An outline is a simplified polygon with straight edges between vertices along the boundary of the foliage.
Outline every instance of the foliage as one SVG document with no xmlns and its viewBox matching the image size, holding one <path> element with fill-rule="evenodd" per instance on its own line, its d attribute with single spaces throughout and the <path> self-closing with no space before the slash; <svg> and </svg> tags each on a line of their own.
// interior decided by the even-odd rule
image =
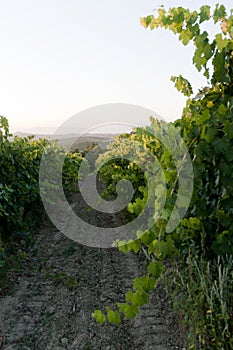
<svg viewBox="0 0 233 350">
<path fill-rule="evenodd" d="M 132 145 L 131 139 L 128 134 L 124 134 L 115 139 L 112 143 L 107 146 L 106 153 L 100 154 L 96 162 L 96 166 L 100 170 L 98 171 L 100 179 L 105 182 L 106 190 L 101 196 L 110 195 L 114 197 L 118 196 L 117 195 L 116 188 L 117 183 L 122 179 L 130 181 L 134 188 L 134 194 L 131 203 L 137 199 L 139 203 L 140 199 L 144 201 L 146 197 L 145 190 L 147 187 L 147 182 L 143 170 L 138 166 L 137 162 L 139 156 L 142 160 L 142 154 L 138 148 L 140 145 L 134 137 L 133 139 L 134 143 Z M 149 161 L 148 157 L 144 154 L 144 162 Z M 131 218 L 133 217 L 131 214 Z"/>
<path fill-rule="evenodd" d="M 0 236 L 4 242 L 16 242 L 27 237 L 32 228 L 41 222 L 44 216 L 43 208 L 40 197 L 39 178 L 39 172 L 41 159 L 45 149 L 53 150 L 54 154 L 56 154 L 58 159 L 64 152 L 63 148 L 58 145 L 57 141 L 52 141 L 45 139 L 34 140 L 33 136 L 23 138 L 15 136 L 13 140 L 9 132 L 8 120 L 4 117 L 0 117 Z M 64 163 L 62 180 L 65 193 L 68 193 L 74 190 L 77 183 L 79 166 L 82 160 L 81 154 L 75 154 L 67 153 Z M 4 254 L 2 246 L 0 244 L 0 261 L 2 262 Z M 58 186 L 50 181 L 49 186 Z"/>
<path fill-rule="evenodd" d="M 200 258 L 197 252 L 190 250 L 185 265 L 181 266 L 176 264 L 167 272 L 167 276 L 165 277 L 167 293 L 172 300 L 176 310 L 189 332 L 188 341 L 189 349 L 198 349 L 203 348 L 210 349 L 221 349 L 228 350 L 232 349 L 233 345 L 232 330 L 233 332 L 233 300 L 232 296 L 233 288 L 233 264 L 232 255 L 225 258 L 219 256 L 213 261 L 206 261 Z"/>
<path fill-rule="evenodd" d="M 1 222 L 0 233 L 4 239 L 10 239 L 10 236 L 20 232 L 23 233 L 27 231 L 33 222 L 30 212 L 35 211 L 35 218 L 41 215 L 39 204 L 39 187 L 37 178 L 38 174 L 40 158 L 43 151 L 43 147 L 47 144 L 47 140 L 34 141 L 32 137 L 24 138 L 15 137 L 11 142 L 9 139 L 10 135 L 8 133 L 8 124 L 6 119 L 1 116 L 2 127 L 3 129 L 1 133 L 5 135 L 0 141 L 0 192 L 0 218 Z"/>
<path fill-rule="evenodd" d="M 189 211 L 189 216 L 197 218 L 201 224 L 201 233 L 198 238 L 195 233 L 194 238 L 199 247 L 204 236 L 205 242 L 205 250 L 209 255 L 231 253 L 233 248 L 232 205 L 233 195 L 232 178 L 233 156 L 232 158 L 233 132 L 232 118 L 233 112 L 233 100 L 232 96 L 233 86 L 233 15 L 228 16 L 224 5 L 217 5 L 211 14 L 211 6 L 202 6 L 199 11 L 191 11 L 182 7 L 172 8 L 167 11 L 162 7 L 158 10 L 158 17 L 150 16 L 140 19 L 143 25 L 152 29 L 160 27 L 171 30 L 175 34 L 179 36 L 179 40 L 185 45 L 192 41 L 195 46 L 195 52 L 193 58 L 193 62 L 198 71 L 202 71 L 209 81 L 210 86 L 201 90 L 195 98 L 189 98 L 183 112 L 182 118 L 176 121 L 175 125 L 188 147 L 193 163 L 195 179 L 193 198 Z M 216 23 L 221 20 L 221 31 L 211 41 L 207 32 L 202 29 L 202 23 L 212 20 Z M 180 76 L 172 78 L 178 90 L 189 96 L 193 90 L 187 80 Z M 179 228 L 179 235 L 183 229 Z M 183 230 L 184 237 L 187 231 Z"/>
<path fill-rule="evenodd" d="M 117 304 L 117 312 L 126 318 L 135 317 L 139 311 L 140 306 L 148 301 L 148 292 L 156 287 L 156 281 L 163 276 L 164 270 L 160 264 L 168 257 L 179 257 L 185 281 L 183 286 L 178 286 L 177 294 L 180 303 L 189 309 L 187 314 L 194 323 L 190 330 L 189 348 L 197 348 L 197 338 L 205 348 L 227 349 L 232 347 L 230 316 L 232 311 L 232 297 L 229 296 L 233 286 L 227 284 L 232 275 L 232 259 L 225 263 L 224 256 L 233 252 L 233 226 L 232 222 L 233 182 L 233 158 L 232 154 L 233 138 L 233 31 L 233 10 L 228 16 L 224 5 L 217 5 L 212 12 L 210 6 L 202 6 L 199 11 L 191 11 L 182 7 L 172 8 L 167 11 L 162 7 L 158 8 L 158 17 L 151 15 L 141 19 L 141 24 L 152 29 L 161 27 L 172 31 L 185 46 L 192 41 L 195 47 L 193 64 L 207 79 L 208 87 L 200 89 L 198 94 L 194 98 L 192 87 L 188 80 L 180 76 L 171 78 L 176 88 L 189 98 L 183 111 L 182 117 L 173 124 L 188 148 L 192 161 L 195 179 L 192 201 L 186 216 L 172 233 L 166 233 L 166 226 L 175 204 L 178 187 L 179 169 L 177 169 L 168 150 L 154 135 L 154 130 L 162 125 L 152 119 L 150 127 L 138 129 L 126 138 L 139 142 L 144 149 L 148 149 L 153 156 L 158 159 L 166 178 L 166 201 L 160 216 L 156 214 L 160 208 L 160 198 L 164 190 L 163 186 L 154 187 L 157 200 L 153 204 L 156 223 L 146 230 L 138 229 L 135 239 L 128 242 L 117 241 L 116 244 L 123 252 L 143 250 L 150 264 L 149 274 L 134 280 L 134 291 L 127 292 L 126 303 Z M 140 184 L 141 194 L 140 201 L 136 197 L 128 207 L 129 211 L 138 215 L 147 195 L 145 184 Z M 220 31 L 212 40 L 203 28 L 203 23 L 211 20 L 216 24 L 221 23 Z M 113 178 L 113 171 L 106 168 L 103 173 L 109 184 Z M 198 247 L 199 256 L 195 256 L 194 262 L 189 258 L 192 246 Z M 92 315 L 103 323 L 108 319 L 99 309 L 97 314 Z M 120 157 L 120 153 L 113 144 L 111 152 Z M 124 170 L 118 174 L 118 180 L 125 176 Z M 149 276 L 154 270 L 159 272 L 155 277 Z M 125 158 L 130 151 L 125 148 L 124 152 Z M 134 186 L 140 185 L 134 178 Z M 202 256 L 201 263 L 196 262 Z M 140 157 L 144 159 L 143 152 Z M 189 316 L 194 312 L 194 317 Z M 147 162 L 146 172 L 149 166 Z"/>
<path fill-rule="evenodd" d="M 202 228 L 205 238 L 205 249 L 208 254 L 212 256 L 215 254 L 232 253 L 233 245 L 233 235 L 232 210 L 233 192 L 232 179 L 233 158 L 232 154 L 233 138 L 233 127 L 232 116 L 233 100 L 230 94 L 223 94 L 210 89 L 202 99 L 188 101 L 187 107 L 184 111 L 183 117 L 175 123 L 185 141 L 189 146 L 189 151 L 193 161 L 194 172 L 195 176 L 195 189 L 193 195 L 193 199 L 189 211 L 190 215 L 198 218 L 201 222 Z M 201 244 L 201 235 L 196 243 Z"/>
<path fill-rule="evenodd" d="M 193 63 L 198 70 L 199 71 L 203 71 L 204 76 L 210 79 L 212 85 L 218 85 L 222 88 L 227 88 L 229 92 L 232 85 L 232 56 L 233 44 L 232 40 L 233 34 L 233 16 L 227 16 L 226 8 L 222 5 L 217 4 L 211 15 L 211 7 L 207 5 L 201 6 L 200 11 L 192 11 L 179 7 L 175 7 L 171 8 L 167 11 L 162 7 L 158 9 L 158 15 L 156 18 L 152 15 L 146 17 L 141 19 L 141 23 L 145 28 L 150 27 L 152 30 L 159 27 L 167 29 L 179 36 L 179 40 L 185 45 L 192 41 L 195 46 L 195 52 L 193 58 Z M 215 24 L 219 21 L 221 21 L 221 33 L 216 34 L 213 40 L 210 39 L 208 32 L 202 29 L 202 24 L 211 20 L 213 20 Z"/>
<path fill-rule="evenodd" d="M 61 284 L 68 288 L 70 290 L 72 290 L 78 287 L 79 285 L 78 281 L 72 276 L 64 272 L 46 272 L 46 277 L 59 284 Z"/>
<path fill-rule="evenodd" d="M 141 277 L 135 277 L 133 285 L 133 290 L 126 293 L 125 299 L 125 303 L 117 303 L 117 310 L 115 311 L 111 310 L 108 306 L 106 307 L 107 315 L 106 315 L 100 310 L 95 310 L 92 315 L 100 324 L 104 324 L 107 319 L 109 323 L 117 324 L 121 323 L 121 313 L 127 319 L 133 319 L 139 312 L 140 307 L 147 303 L 149 299 L 149 292 L 154 289 L 157 281 L 160 275 L 164 271 L 164 267 L 162 263 L 153 261 L 149 264 L 148 269 L 148 274 Z"/>
</svg>

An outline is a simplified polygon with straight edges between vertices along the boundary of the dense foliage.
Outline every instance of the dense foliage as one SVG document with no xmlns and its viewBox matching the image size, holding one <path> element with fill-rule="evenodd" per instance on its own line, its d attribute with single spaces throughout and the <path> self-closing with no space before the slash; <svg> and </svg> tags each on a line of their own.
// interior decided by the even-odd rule
<svg viewBox="0 0 233 350">
<path fill-rule="evenodd" d="M 210 6 L 202 6 L 199 11 L 191 11 L 182 7 L 172 8 L 167 11 L 162 7 L 158 9 L 158 14 L 156 18 L 152 15 L 141 19 L 141 24 L 152 29 L 160 27 L 171 30 L 185 46 L 192 41 L 195 47 L 193 62 L 199 72 L 203 73 L 207 80 L 208 87 L 202 88 L 194 98 L 190 82 L 181 76 L 171 78 L 176 88 L 188 98 L 182 117 L 173 124 L 187 146 L 194 170 L 194 186 L 192 199 L 186 216 L 172 233 L 166 233 L 166 226 L 176 201 L 179 173 L 172 160 L 172 155 L 154 135 L 156 128 L 163 128 L 162 124 L 152 119 L 150 127 L 136 129 L 135 133 L 128 137 L 139 143 L 157 157 L 164 172 L 167 186 L 166 203 L 156 223 L 145 231 L 138 230 L 134 241 L 124 242 L 117 242 L 119 249 L 125 252 L 132 250 L 137 253 L 140 249 L 144 251 L 149 261 L 148 274 L 134 279 L 133 290 L 126 294 L 126 303 L 117 304 L 116 312 L 107 308 L 107 315 L 98 309 L 93 315 L 99 323 L 104 323 L 107 318 L 109 322 L 120 323 L 120 314 L 127 318 L 134 318 L 142 305 L 148 302 L 148 292 L 154 289 L 159 277 L 165 269 L 162 263 L 166 257 L 175 257 L 180 259 L 181 271 L 172 273 L 185 284 L 179 286 L 176 292 L 177 302 L 186 317 L 188 329 L 194 333 L 189 338 L 189 348 L 232 349 L 233 344 L 232 333 L 232 265 L 233 241 L 232 205 L 233 201 L 233 85 L 233 14 L 228 16 L 224 6 L 217 5 L 212 12 Z M 143 195 L 128 205 L 128 211 L 138 214 L 146 194 L 146 188 L 139 180 L 136 184 Z M 211 20 L 217 25 L 221 21 L 220 32 L 211 39 L 207 31 L 202 29 L 203 23 Z M 110 170 L 105 168 L 102 173 L 108 185 L 114 177 L 113 166 Z M 157 186 L 155 190 L 155 196 L 158 200 L 165 188 Z M 159 201 L 154 201 L 154 214 L 158 209 Z M 117 155 L 116 143 L 109 147 Z M 174 289 L 170 288 L 171 296 Z M 197 322 L 194 328 L 192 322 Z M 125 173 L 120 171 L 123 178 Z M 208 273 L 204 275 L 205 268 Z M 117 179 L 122 177 L 118 174 Z M 201 259 L 202 263 L 197 262 Z"/>
<path fill-rule="evenodd" d="M 58 145 L 57 141 L 52 141 L 45 139 L 34 140 L 33 136 L 21 138 L 17 136 L 13 138 L 9 133 L 8 121 L 5 117 L 0 117 L 0 235 L 2 242 L 0 239 L 0 269 L 5 259 L 4 248 L 5 242 L 16 241 L 28 236 L 34 226 L 40 224 L 44 215 L 43 208 L 40 197 L 39 178 L 39 173 L 40 163 L 45 147 L 51 147 L 58 156 L 64 152 L 63 148 Z M 78 170 L 82 157 L 78 154 L 67 153 L 64 163 L 63 170 L 63 183 L 65 194 L 74 189 L 78 179 Z M 55 185 L 51 183 L 50 186 Z"/>
<path fill-rule="evenodd" d="M 195 46 L 195 52 L 193 58 L 193 62 L 197 69 L 207 77 L 209 86 L 201 90 L 197 96 L 188 100 L 181 119 L 177 120 L 175 124 L 187 146 L 193 162 L 195 178 L 195 184 L 192 204 L 189 211 L 189 215 L 200 219 L 203 235 L 198 238 L 198 245 L 204 236 L 206 250 L 211 250 L 210 254 L 227 253 L 232 253 L 233 245 L 233 228 L 231 220 L 233 195 L 232 178 L 232 167 L 233 125 L 232 121 L 233 111 L 233 16 L 227 16 L 225 6 L 216 5 L 212 15 L 210 6 L 202 6 L 199 12 L 181 8 L 172 8 L 167 11 L 163 8 L 158 9 L 159 17 L 149 16 L 140 20 L 143 25 L 152 29 L 159 27 L 167 29 L 178 35 L 184 46 L 192 40 Z M 206 31 L 202 29 L 202 24 L 212 19 L 216 23 L 221 20 L 221 33 L 216 34 L 212 41 Z M 190 96 L 192 92 L 191 84 L 182 77 L 172 77 L 176 87 L 186 95 Z"/>
</svg>

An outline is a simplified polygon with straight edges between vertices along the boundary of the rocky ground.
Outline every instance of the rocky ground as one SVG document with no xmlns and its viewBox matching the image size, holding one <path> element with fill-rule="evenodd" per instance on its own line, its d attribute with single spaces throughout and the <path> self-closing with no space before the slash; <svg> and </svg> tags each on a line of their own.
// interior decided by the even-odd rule
<svg viewBox="0 0 233 350">
<path fill-rule="evenodd" d="M 130 289 L 133 277 L 142 274 L 145 268 L 145 258 L 131 254 L 124 254 L 115 249 L 103 249 L 86 247 L 72 241 L 66 237 L 51 224 L 47 222 L 35 234 L 36 242 L 29 252 L 23 266 L 19 271 L 11 272 L 11 278 L 14 282 L 14 287 L 12 291 L 0 298 L 0 349 L 9 350 L 51 350 L 118 350 L 171 350 L 184 348 L 184 342 L 181 336 L 180 326 L 171 309 L 170 301 L 161 287 L 151 296 L 150 304 L 145 306 L 135 320 L 125 321 L 120 326 L 108 325 L 100 326 L 92 319 L 91 314 L 95 309 L 103 309 L 106 305 L 112 306 L 119 301 L 123 301 L 125 292 Z M 101 220 L 97 216 L 96 221 Z"/>
</svg>

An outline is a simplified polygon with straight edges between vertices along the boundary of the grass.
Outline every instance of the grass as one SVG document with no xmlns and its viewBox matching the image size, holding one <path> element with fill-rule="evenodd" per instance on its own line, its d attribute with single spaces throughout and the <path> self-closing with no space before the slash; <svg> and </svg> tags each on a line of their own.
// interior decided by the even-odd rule
<svg viewBox="0 0 233 350">
<path fill-rule="evenodd" d="M 62 272 L 53 272 L 47 271 L 45 274 L 46 277 L 59 284 L 61 284 L 66 287 L 70 290 L 72 290 L 78 287 L 79 285 L 78 281 L 72 276 L 66 273 Z"/>
<path fill-rule="evenodd" d="M 232 256 L 219 257 L 214 261 L 206 261 L 197 254 L 190 251 L 186 261 L 182 266 L 174 265 L 165 278 L 166 289 L 173 302 L 174 307 L 177 312 L 177 314 L 188 334 L 188 349 L 208 349 L 229 350 L 233 349 L 233 260 Z"/>
</svg>

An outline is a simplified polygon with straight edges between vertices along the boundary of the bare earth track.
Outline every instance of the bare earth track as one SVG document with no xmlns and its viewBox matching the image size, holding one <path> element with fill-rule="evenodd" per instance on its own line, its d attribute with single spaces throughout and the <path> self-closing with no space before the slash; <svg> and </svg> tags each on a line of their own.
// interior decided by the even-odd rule
<svg viewBox="0 0 233 350">
<path fill-rule="evenodd" d="M 124 293 L 130 289 L 134 276 L 141 275 L 146 267 L 144 259 L 133 254 L 124 255 L 116 249 L 104 249 L 85 247 L 68 239 L 50 223 L 45 223 L 36 234 L 36 243 L 28 254 L 27 258 L 21 270 L 11 276 L 16 284 L 14 290 L 10 295 L 6 295 L 0 299 L 0 349 L 9 350 L 15 349 L 20 350 L 103 350 L 170 350 L 183 348 L 178 325 L 171 310 L 169 301 L 161 287 L 151 298 L 151 303 L 142 308 L 141 314 L 134 320 L 126 321 L 120 326 L 106 325 L 100 326 L 92 319 L 91 314 L 95 309 L 103 309 L 106 305 L 114 307 L 115 302 L 124 301 Z M 97 214 L 95 218 L 96 222 L 100 219 Z M 67 282 L 67 276 L 73 277 Z M 78 280 L 78 287 L 74 284 Z"/>
</svg>

